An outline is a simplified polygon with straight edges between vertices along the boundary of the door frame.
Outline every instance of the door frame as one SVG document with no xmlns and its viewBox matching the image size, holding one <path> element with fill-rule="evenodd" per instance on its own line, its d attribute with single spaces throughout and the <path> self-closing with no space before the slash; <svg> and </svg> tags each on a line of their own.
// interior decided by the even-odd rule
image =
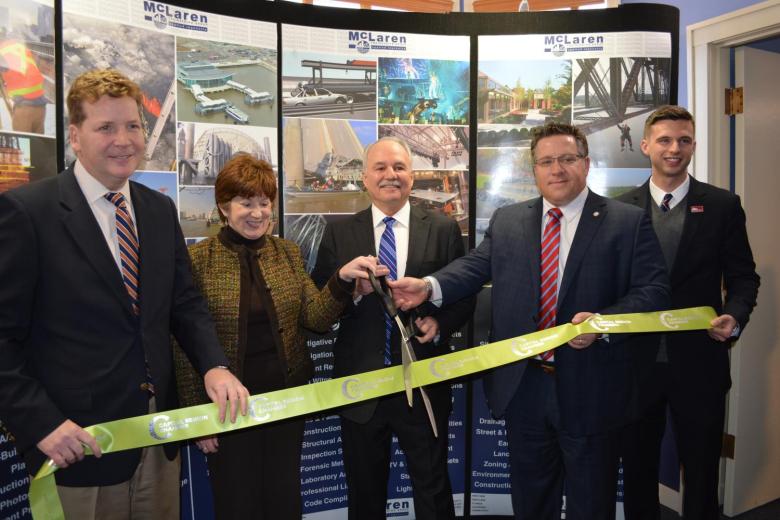
<svg viewBox="0 0 780 520">
<path fill-rule="evenodd" d="M 731 152 L 735 153 L 734 190 L 743 196 L 745 174 L 739 143 L 741 128 L 740 117 L 736 118 L 736 144 L 731 141 L 731 118 L 725 114 L 725 89 L 731 86 L 731 49 L 758 40 L 780 35 L 780 0 L 769 0 L 708 20 L 687 27 L 688 73 L 689 80 L 688 91 L 690 110 L 696 116 L 698 129 L 697 147 L 694 157 L 694 174 L 696 178 L 726 189 L 731 187 Z M 734 473 L 729 471 L 728 463 L 723 458 L 721 466 L 720 495 L 724 503 L 724 513 L 730 515 L 738 513 L 735 502 Z M 727 407 L 727 431 L 732 431 L 736 418 L 728 419 L 730 412 Z M 738 389 L 740 384 L 737 377 L 733 386 Z"/>
<path fill-rule="evenodd" d="M 730 48 L 775 35 L 780 34 L 780 0 L 769 0 L 688 26 L 686 27 L 688 64 L 687 62 L 689 110 L 696 116 L 699 137 L 693 161 L 693 173 L 696 178 L 729 190 L 730 168 L 730 131 L 729 116 L 724 115 L 725 89 L 729 87 L 730 73 Z"/>
</svg>

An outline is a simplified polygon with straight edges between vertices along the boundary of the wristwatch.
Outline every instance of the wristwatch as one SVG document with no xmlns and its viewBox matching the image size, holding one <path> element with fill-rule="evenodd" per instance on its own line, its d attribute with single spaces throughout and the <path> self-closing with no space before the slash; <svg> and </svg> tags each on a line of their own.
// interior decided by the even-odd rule
<svg viewBox="0 0 780 520">
<path fill-rule="evenodd" d="M 430 300 L 433 294 L 433 285 L 429 278 L 423 278 L 426 288 L 426 301 Z"/>
</svg>

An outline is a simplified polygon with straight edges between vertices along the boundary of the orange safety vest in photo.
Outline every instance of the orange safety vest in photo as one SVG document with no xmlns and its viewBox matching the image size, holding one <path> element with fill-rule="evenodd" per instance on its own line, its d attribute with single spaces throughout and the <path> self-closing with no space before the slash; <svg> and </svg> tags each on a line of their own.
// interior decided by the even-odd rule
<svg viewBox="0 0 780 520">
<path fill-rule="evenodd" d="M 0 44 L 0 55 L 4 61 L 5 70 L 2 74 L 7 93 L 11 98 L 37 99 L 44 95 L 44 78 L 37 66 L 30 51 L 23 43 L 16 41 L 5 41 Z"/>
</svg>

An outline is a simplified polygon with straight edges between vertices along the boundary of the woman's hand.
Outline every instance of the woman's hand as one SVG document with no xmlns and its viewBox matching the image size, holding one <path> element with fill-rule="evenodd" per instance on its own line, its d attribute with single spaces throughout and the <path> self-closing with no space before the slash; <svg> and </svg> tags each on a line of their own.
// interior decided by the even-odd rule
<svg viewBox="0 0 780 520">
<path fill-rule="evenodd" d="M 216 435 L 212 436 L 202 437 L 195 440 L 195 444 L 204 454 L 215 453 L 218 451 L 218 439 Z"/>
<path fill-rule="evenodd" d="M 359 295 L 365 295 L 374 291 L 370 284 L 368 277 L 368 272 L 371 271 L 377 277 L 389 275 L 389 269 L 385 266 L 377 263 L 377 257 L 370 256 L 360 256 L 355 258 L 339 269 L 338 274 L 341 279 L 346 282 L 356 281 L 356 293 Z"/>
</svg>

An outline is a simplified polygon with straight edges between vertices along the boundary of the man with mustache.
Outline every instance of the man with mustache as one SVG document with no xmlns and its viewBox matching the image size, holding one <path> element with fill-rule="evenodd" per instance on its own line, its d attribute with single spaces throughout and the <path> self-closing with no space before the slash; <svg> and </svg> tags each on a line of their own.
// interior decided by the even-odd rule
<svg viewBox="0 0 780 520">
<path fill-rule="evenodd" d="M 438 437 L 434 437 L 419 391 L 415 390 L 413 407 L 409 408 L 404 393 L 384 397 L 341 409 L 342 445 L 348 488 L 349 520 L 382 520 L 386 518 L 387 488 L 392 433 L 396 435 L 404 452 L 414 492 L 414 510 L 417 519 L 454 519 L 452 492 L 447 470 L 447 429 L 451 403 L 450 385 L 445 383 L 427 388 L 437 423 Z M 370 207 L 348 218 L 329 224 L 324 233 L 312 277 L 320 287 L 344 261 L 362 255 L 376 255 L 381 263 L 390 269 L 393 280 L 404 275 L 425 276 L 464 254 L 464 242 L 458 225 L 451 219 L 411 206 L 408 201 L 413 182 L 411 152 L 406 142 L 396 137 L 384 137 L 365 148 L 363 160 L 363 181 L 372 203 Z M 341 320 L 334 352 L 334 378 L 400 364 L 400 335 L 393 323 L 388 321 L 377 295 L 373 293 L 356 299 Z M 415 321 L 420 333 L 412 342 L 418 359 L 449 353 L 448 338 L 470 318 L 475 300 L 468 298 L 448 306 L 421 309 Z"/>
<path fill-rule="evenodd" d="M 678 106 L 662 106 L 646 119 L 641 150 L 651 161 L 651 177 L 644 185 L 621 196 L 619 200 L 639 206 L 650 216 L 660 241 L 671 282 L 673 308 L 713 306 L 718 314 L 710 330 L 638 337 L 630 350 L 634 355 L 639 386 L 640 420 L 627 429 L 623 456 L 624 472 L 624 507 L 627 520 L 656 519 L 659 513 L 658 486 L 660 448 L 669 405 L 683 473 L 683 517 L 687 520 L 707 520 L 719 517 L 718 504 L 719 463 L 725 416 L 725 396 L 731 384 L 728 349 L 744 328 L 756 303 L 759 282 L 746 231 L 745 216 L 738 196 L 695 179 L 686 172 L 696 147 L 694 119 L 686 109 Z"/>
</svg>

